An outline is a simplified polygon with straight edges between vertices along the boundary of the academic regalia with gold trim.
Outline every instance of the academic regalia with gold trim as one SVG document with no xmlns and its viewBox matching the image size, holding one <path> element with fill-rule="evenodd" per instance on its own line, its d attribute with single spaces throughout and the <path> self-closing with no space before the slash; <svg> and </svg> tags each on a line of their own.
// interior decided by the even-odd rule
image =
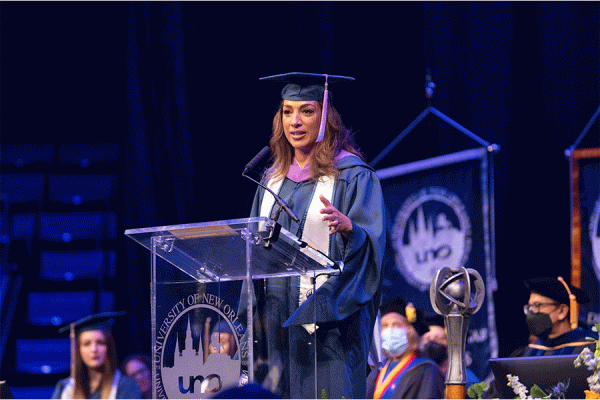
<svg viewBox="0 0 600 400">
<path fill-rule="evenodd" d="M 367 398 L 379 399 L 396 398 L 444 398 L 445 387 L 443 374 L 435 361 L 424 357 L 415 349 L 411 350 L 410 346 L 418 346 L 421 336 L 429 330 L 425 322 L 423 312 L 404 300 L 401 296 L 397 296 L 381 306 L 379 310 L 381 333 L 379 338 L 386 360 L 383 364 L 379 363 L 373 368 L 367 378 Z M 402 335 L 396 336 L 389 334 L 393 330 L 400 331 L 404 330 L 406 334 L 403 341 Z M 398 315 L 404 318 L 398 319 Z"/>
<path fill-rule="evenodd" d="M 590 301 L 588 296 L 580 289 L 567 284 L 561 277 L 541 277 L 531 279 L 524 281 L 525 286 L 532 292 L 546 297 L 556 302 L 556 304 L 564 304 L 569 305 L 569 318 L 572 330 L 554 338 L 549 338 L 545 336 L 539 337 L 536 343 L 529 345 L 523 349 L 517 350 L 513 356 L 537 356 L 560 355 L 579 354 L 585 347 L 589 347 L 593 351 L 595 346 L 585 339 L 587 336 L 598 340 L 598 333 L 578 327 L 578 304 L 585 304 Z"/>
<path fill-rule="evenodd" d="M 444 377 L 439 368 L 432 360 L 425 358 L 414 358 L 406 367 L 406 369 L 393 380 L 379 398 L 408 399 L 425 399 L 444 398 Z M 400 363 L 388 361 L 382 369 L 375 367 L 367 377 L 367 398 L 372 399 L 380 386 L 386 384 L 384 379 L 391 373 L 385 370 L 392 370 Z M 382 371 L 388 372 L 381 380 L 380 377 Z"/>
<path fill-rule="evenodd" d="M 569 306 L 568 322 L 571 330 L 553 338 L 548 337 L 548 329 L 544 329 L 546 332 L 538 337 L 537 341 L 513 352 L 509 357 L 530 357 L 564 355 L 571 355 L 578 354 L 587 346 L 594 352 L 595 344 L 586 340 L 587 336 L 598 340 L 598 333 L 593 331 L 578 327 L 578 304 L 585 304 L 590 301 L 588 296 L 580 289 L 567 284 L 562 277 L 540 277 L 523 281 L 525 286 L 533 293 L 546 297 L 556 302 L 556 306 L 564 304 Z M 490 382 L 490 386 L 483 398 L 497 398 L 501 392 L 495 379 Z M 524 310 L 528 318 L 533 314 L 544 314 L 540 312 L 532 313 L 529 305 L 525 305 Z M 546 315 L 547 325 L 552 323 Z"/>
<path fill-rule="evenodd" d="M 564 355 L 579 354 L 584 348 L 588 347 L 593 352 L 595 349 L 595 343 L 586 340 L 587 337 L 598 338 L 598 333 L 590 330 L 585 330 L 580 327 L 578 328 L 552 339 L 548 338 L 539 338 L 536 342 L 514 352 L 510 357 L 519 357 L 524 356 L 528 357 Z"/>
</svg>

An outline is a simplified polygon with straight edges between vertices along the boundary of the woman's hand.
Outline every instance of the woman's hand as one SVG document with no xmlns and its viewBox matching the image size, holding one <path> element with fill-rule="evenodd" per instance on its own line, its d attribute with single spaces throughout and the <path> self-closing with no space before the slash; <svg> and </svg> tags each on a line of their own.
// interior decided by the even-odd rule
<svg viewBox="0 0 600 400">
<path fill-rule="evenodd" d="M 352 231 L 352 223 L 350 219 L 338 210 L 322 195 L 320 195 L 320 199 L 325 207 L 320 210 L 320 214 L 324 214 L 322 218 L 324 221 L 328 221 L 327 225 L 330 229 L 329 234 L 333 234 L 337 232 L 341 233 L 345 239 L 349 239 L 350 235 Z"/>
</svg>

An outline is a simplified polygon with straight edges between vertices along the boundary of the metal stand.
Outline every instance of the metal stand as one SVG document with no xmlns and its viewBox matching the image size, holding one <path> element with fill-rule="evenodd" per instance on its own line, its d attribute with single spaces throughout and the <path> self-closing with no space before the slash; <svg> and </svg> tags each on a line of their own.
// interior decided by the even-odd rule
<svg viewBox="0 0 600 400">
<path fill-rule="evenodd" d="M 428 69 L 426 77 L 425 90 L 426 97 L 428 100 L 428 106 L 383 150 L 370 162 L 371 167 L 375 167 L 388 153 L 422 121 L 427 115 L 432 114 L 436 116 L 461 132 L 474 140 L 482 146 L 487 148 L 488 152 L 496 152 L 500 150 L 499 145 L 491 143 L 481 138 L 432 106 L 433 91 L 436 86 L 431 79 L 431 74 Z"/>
<path fill-rule="evenodd" d="M 430 299 L 434 310 L 439 314 L 444 316 L 448 339 L 448 371 L 446 377 L 447 399 L 464 399 L 467 380 L 466 369 L 464 360 L 467 334 L 470 315 L 476 313 L 483 303 L 485 292 L 483 281 L 477 270 L 461 268 L 454 270 L 444 267 L 438 271 L 430 287 Z"/>
<path fill-rule="evenodd" d="M 600 106 L 599 106 L 586 125 L 574 143 L 569 148 L 565 150 L 565 156 L 569 157 L 571 156 L 573 151 L 577 148 L 580 143 L 584 138 L 591 127 L 600 114 Z"/>
<path fill-rule="evenodd" d="M 446 115 L 435 108 L 430 106 L 423 111 L 383 150 L 369 163 L 373 168 L 405 137 L 428 115 L 431 114 L 435 115 L 443 121 L 447 123 L 474 140 L 482 146 L 487 148 L 488 152 L 496 152 L 500 150 L 500 146 L 496 144 L 493 144 L 481 138 Z"/>
<path fill-rule="evenodd" d="M 578 149 L 577 148 L 588 132 L 600 114 L 600 105 L 590 119 L 573 144 L 563 152 L 569 161 L 570 193 L 570 205 L 571 213 L 570 217 L 571 223 L 571 272 L 570 283 L 577 288 L 581 288 L 582 282 L 582 269 L 581 226 L 581 217 L 579 183 L 579 160 L 583 159 L 600 157 L 600 147 L 596 148 Z"/>
</svg>

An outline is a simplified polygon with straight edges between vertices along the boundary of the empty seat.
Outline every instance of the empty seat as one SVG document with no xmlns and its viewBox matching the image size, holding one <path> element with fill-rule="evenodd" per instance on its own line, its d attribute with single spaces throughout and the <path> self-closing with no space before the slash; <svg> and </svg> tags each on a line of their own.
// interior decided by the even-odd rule
<svg viewBox="0 0 600 400">
<path fill-rule="evenodd" d="M 19 167 L 36 164 L 50 164 L 54 157 L 54 145 L 50 144 L 13 144 L 11 145 L 0 145 L 0 162 L 4 165 L 11 165 Z"/>
<path fill-rule="evenodd" d="M 102 278 L 105 273 L 105 266 L 107 258 L 105 252 L 101 250 L 93 250 L 89 251 L 42 251 L 40 255 L 40 278 L 55 281 L 69 281 L 81 279 L 96 278 Z"/>
<path fill-rule="evenodd" d="M 60 164 L 75 165 L 86 168 L 95 164 L 106 163 L 112 163 L 118 161 L 119 146 L 115 143 L 88 143 L 84 144 L 64 144 L 59 147 L 58 156 Z"/>
<path fill-rule="evenodd" d="M 18 372 L 34 374 L 67 373 L 70 369 L 70 342 L 68 338 L 46 338 L 42 339 L 17 339 L 15 351 L 15 370 Z"/>
<path fill-rule="evenodd" d="M 54 391 L 55 386 L 28 386 L 24 387 L 20 386 L 18 387 L 11 387 L 11 391 L 13 398 L 18 399 L 49 399 L 52 395 Z"/>
<path fill-rule="evenodd" d="M 35 200 L 41 200 L 44 191 L 45 175 L 43 174 L 3 174 L 0 180 L 0 200 L 9 203 L 23 203 Z"/>
<path fill-rule="evenodd" d="M 91 291 L 74 291 L 72 292 L 30 292 L 28 295 L 28 320 L 32 325 L 43 326 L 61 326 L 65 324 L 69 321 L 73 321 L 84 317 L 94 312 L 95 292 Z"/>
<path fill-rule="evenodd" d="M 50 201 L 77 205 L 92 201 L 103 201 L 107 202 L 113 197 L 116 179 L 114 175 L 49 175 L 49 197 Z"/>
<path fill-rule="evenodd" d="M 39 217 L 39 239 L 58 242 L 69 242 L 73 240 L 90 239 L 99 239 L 103 237 L 105 224 L 104 221 L 104 213 L 100 212 L 75 212 L 71 213 L 41 213 Z"/>
</svg>

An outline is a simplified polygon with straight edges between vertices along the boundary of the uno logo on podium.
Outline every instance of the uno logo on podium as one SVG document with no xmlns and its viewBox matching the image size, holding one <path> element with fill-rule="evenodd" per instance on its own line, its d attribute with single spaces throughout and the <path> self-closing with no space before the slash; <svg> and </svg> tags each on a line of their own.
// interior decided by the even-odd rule
<svg viewBox="0 0 600 400">
<path fill-rule="evenodd" d="M 153 380 L 156 387 L 156 398 L 211 398 L 222 389 L 237 385 L 240 378 L 242 361 L 247 355 L 247 347 L 241 345 L 241 338 L 245 328 L 240 322 L 234 310 L 220 298 L 212 294 L 193 294 L 176 302 L 157 328 L 154 360 L 156 367 L 156 375 Z M 211 331 L 206 331 L 207 321 L 226 323 L 235 342 L 238 358 L 223 352 L 207 352 L 204 344 L 208 336 L 211 347 L 220 348 L 219 335 L 211 335 Z"/>
</svg>

